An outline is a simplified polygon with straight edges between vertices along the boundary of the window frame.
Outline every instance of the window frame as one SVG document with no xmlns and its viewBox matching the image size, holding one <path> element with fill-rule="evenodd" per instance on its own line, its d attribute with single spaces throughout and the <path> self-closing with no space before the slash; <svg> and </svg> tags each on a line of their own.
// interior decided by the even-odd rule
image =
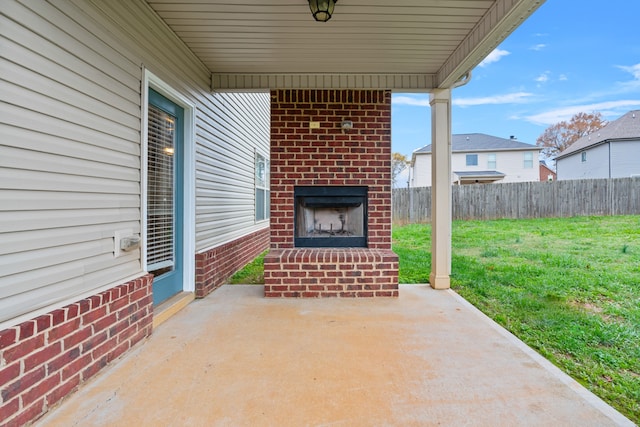
<svg viewBox="0 0 640 427">
<path fill-rule="evenodd" d="M 465 162 L 466 166 L 478 166 L 478 154 L 466 154 Z M 475 159 L 475 163 L 470 163 L 470 159 Z"/>
<path fill-rule="evenodd" d="M 523 168 L 526 169 L 530 169 L 534 167 L 534 153 L 529 151 L 523 153 Z"/>
<path fill-rule="evenodd" d="M 587 161 L 587 153 L 586 151 L 582 151 L 581 154 L 581 162 L 584 163 Z"/>
<path fill-rule="evenodd" d="M 270 158 L 257 150 L 255 150 L 254 157 L 254 221 L 257 223 L 270 220 Z M 261 174 L 260 164 L 263 164 Z"/>
<path fill-rule="evenodd" d="M 495 153 L 488 153 L 487 156 L 487 167 L 489 170 L 493 170 L 497 169 L 497 154 Z"/>
</svg>

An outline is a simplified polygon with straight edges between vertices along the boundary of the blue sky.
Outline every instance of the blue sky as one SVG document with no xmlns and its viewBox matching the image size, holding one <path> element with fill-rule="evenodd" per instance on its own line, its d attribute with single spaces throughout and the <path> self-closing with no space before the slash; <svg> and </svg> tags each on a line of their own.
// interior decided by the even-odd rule
<svg viewBox="0 0 640 427">
<path fill-rule="evenodd" d="M 517 29 L 473 71 L 471 82 L 452 91 L 452 133 L 483 133 L 506 138 L 514 134 L 519 141 L 533 144 L 549 125 L 568 119 L 577 112 L 601 112 L 606 120 L 614 120 L 631 109 L 640 109 L 640 34 L 638 30 L 640 15 L 640 1 L 634 0 L 585 1 L 547 0 L 530 18 Z M 430 112 L 428 94 L 392 94 L 392 149 L 410 158 L 412 151 L 430 143 Z"/>
</svg>

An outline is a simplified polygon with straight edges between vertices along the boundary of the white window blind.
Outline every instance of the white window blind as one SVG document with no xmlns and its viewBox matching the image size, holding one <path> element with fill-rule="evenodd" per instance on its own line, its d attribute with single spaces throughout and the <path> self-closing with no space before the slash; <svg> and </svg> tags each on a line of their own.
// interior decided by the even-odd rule
<svg viewBox="0 0 640 427">
<path fill-rule="evenodd" d="M 148 189 L 147 232 L 147 269 L 151 272 L 159 270 L 168 271 L 172 270 L 174 263 L 174 155 L 175 145 L 175 118 L 153 105 L 149 105 L 148 118 Z"/>
<path fill-rule="evenodd" d="M 269 168 L 269 160 L 258 153 L 256 153 L 255 176 L 255 185 L 256 189 L 255 194 L 255 217 L 257 222 L 269 218 L 270 214 L 270 208 L 269 204 L 270 198 L 270 192 L 269 187 L 270 183 Z"/>
</svg>

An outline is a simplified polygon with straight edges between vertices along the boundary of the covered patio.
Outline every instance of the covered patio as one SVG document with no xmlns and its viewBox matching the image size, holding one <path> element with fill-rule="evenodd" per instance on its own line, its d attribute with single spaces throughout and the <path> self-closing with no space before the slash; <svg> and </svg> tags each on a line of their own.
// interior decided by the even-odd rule
<svg viewBox="0 0 640 427">
<path fill-rule="evenodd" d="M 291 255 L 293 219 L 291 204 L 293 186 L 306 185 L 365 185 L 372 189 L 381 205 L 369 209 L 381 211 L 369 227 L 377 230 L 367 238 L 367 247 L 390 251 L 391 183 L 386 171 L 390 156 L 390 118 L 384 110 L 378 112 L 381 118 L 363 117 L 351 123 L 352 108 L 376 109 L 376 100 L 392 92 L 427 92 L 431 94 L 432 194 L 432 258 L 429 282 L 434 289 L 449 289 L 451 265 L 451 90 L 471 80 L 471 70 L 542 4 L 545 0 L 455 0 L 444 2 L 433 0 L 374 1 L 346 0 L 313 3 L 336 3 L 327 22 L 315 22 L 305 1 L 286 0 L 273 5 L 258 1 L 240 2 L 224 0 L 147 0 L 148 4 L 211 72 L 212 92 L 271 91 L 271 252 L 265 263 L 267 296 L 331 294 L 331 290 L 314 283 L 288 283 L 273 276 L 281 273 L 282 258 Z M 386 157 L 377 169 L 363 178 L 357 176 L 371 164 L 360 162 L 362 166 L 343 169 L 339 160 L 329 167 L 315 160 L 326 150 L 337 153 L 349 152 L 349 143 L 361 143 L 366 153 L 359 158 L 364 161 L 372 150 L 379 150 L 374 164 Z M 393 268 L 386 273 L 388 277 L 373 289 L 382 294 L 398 294 Z M 350 122 L 356 135 L 341 146 L 336 115 Z M 306 143 L 327 145 L 294 163 L 288 159 L 299 159 L 298 150 Z M 341 295 L 365 295 L 368 290 L 366 284 L 354 292 L 348 287 L 340 287 Z M 376 263 L 386 262 L 390 254 L 374 255 Z M 371 133 L 380 134 L 380 140 L 371 141 Z M 332 256 L 326 250 L 322 256 Z M 356 102 L 351 91 L 356 91 Z"/>
<path fill-rule="evenodd" d="M 206 299 L 195 301 L 158 328 L 150 339 L 38 422 L 39 426 L 158 426 L 162 425 L 225 426 L 317 426 L 412 425 L 537 426 L 633 426 L 628 420 L 451 291 L 436 291 L 424 285 L 404 285 L 397 299 L 264 299 L 261 286 L 225 285 Z"/>
<path fill-rule="evenodd" d="M 306 0 L 138 0 L 33 2 L 8 0 L 2 12 L 7 51 L 5 93 L 10 148 L 2 170 L 10 202 L 4 208 L 5 239 L 0 304 L 0 425 L 25 425 L 35 420 L 50 425 L 421 425 L 429 424 L 622 425 L 627 421 L 451 293 L 451 90 L 469 81 L 471 70 L 542 4 L 545 0 L 339 0 L 329 22 L 314 22 Z M 429 285 L 398 288 L 396 255 L 391 252 L 391 92 L 430 92 L 432 161 L 432 255 Z M 294 186 L 364 187 L 360 228 L 367 230 L 360 247 L 294 247 Z M 162 298 L 178 295 L 179 303 L 166 311 L 154 303 L 164 270 L 150 268 L 148 219 L 155 202 L 149 196 L 149 132 L 156 94 L 177 108 L 162 121 L 168 133 L 180 134 L 163 153 L 172 158 L 167 178 L 181 195 L 172 200 L 166 269 L 173 265 L 171 286 Z M 208 296 L 249 260 L 270 245 L 270 271 L 265 287 L 225 286 Z M 310 296 L 310 300 L 261 297 Z M 178 312 L 165 323 L 151 334 L 157 323 Z"/>
</svg>

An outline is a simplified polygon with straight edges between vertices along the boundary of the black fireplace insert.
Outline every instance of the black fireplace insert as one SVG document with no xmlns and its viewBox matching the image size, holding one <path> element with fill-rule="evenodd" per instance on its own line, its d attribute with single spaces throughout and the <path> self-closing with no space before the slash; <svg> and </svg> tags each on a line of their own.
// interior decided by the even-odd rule
<svg viewBox="0 0 640 427">
<path fill-rule="evenodd" d="M 368 190 L 366 186 L 296 186 L 294 190 L 295 210 L 295 227 L 294 246 L 299 247 L 367 247 L 367 198 Z"/>
</svg>

